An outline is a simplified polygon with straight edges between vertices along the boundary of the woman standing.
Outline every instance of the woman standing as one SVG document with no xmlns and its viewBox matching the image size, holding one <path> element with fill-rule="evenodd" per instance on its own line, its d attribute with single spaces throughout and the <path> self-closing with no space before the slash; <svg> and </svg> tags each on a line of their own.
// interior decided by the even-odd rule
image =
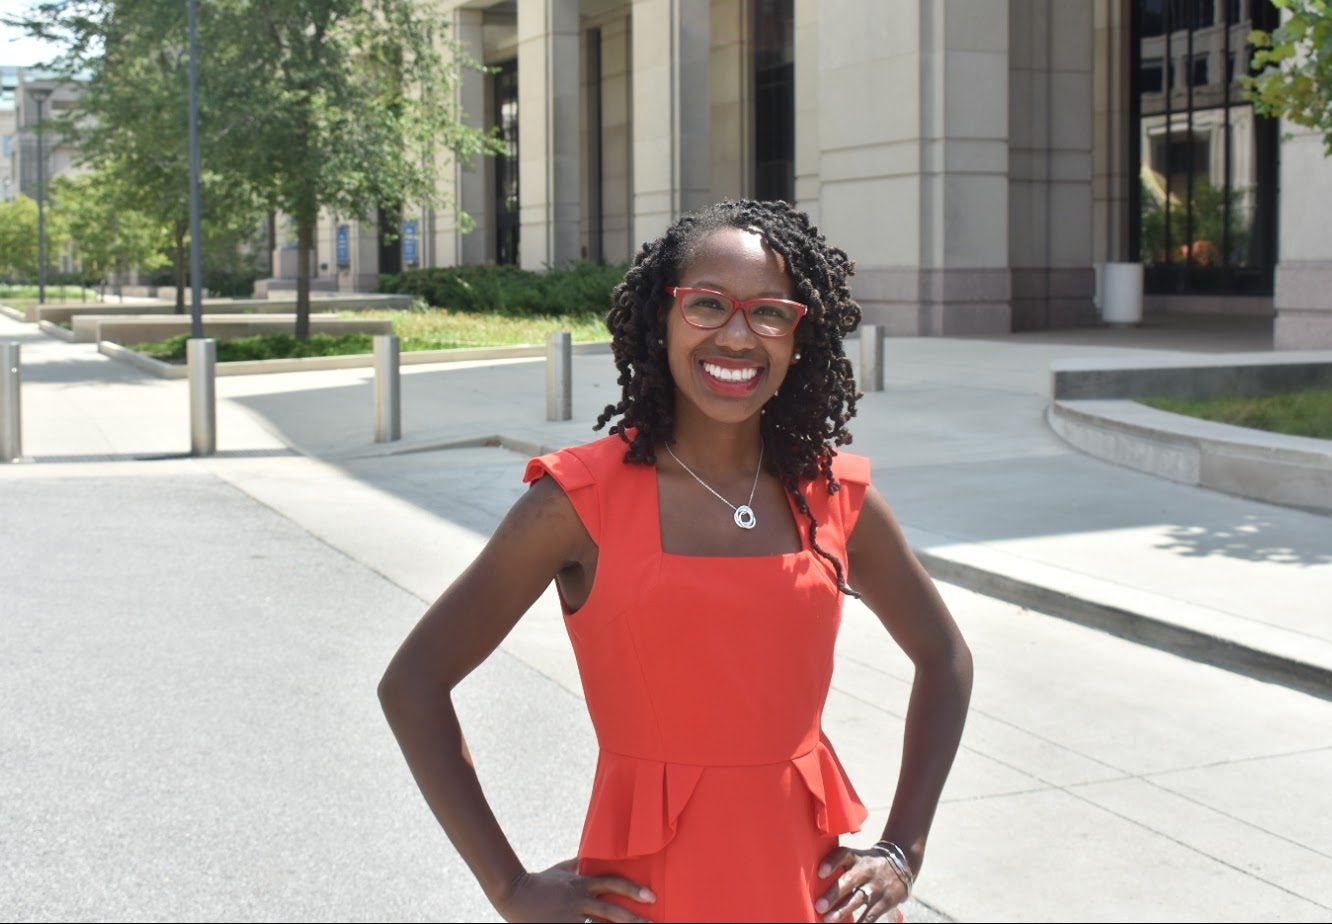
<svg viewBox="0 0 1332 924">
<path fill-rule="evenodd" d="M 526 472 L 531 488 L 509 513 L 476 561 L 432 606 L 395 656 L 379 688 L 387 715 L 428 804 L 500 913 L 510 921 L 610 920 L 874 920 L 894 917 L 921 866 L 928 831 L 962 731 L 971 682 L 970 653 L 932 584 L 912 554 L 887 504 L 870 485 L 868 460 L 841 452 L 857 394 L 841 341 L 861 320 L 846 283 L 853 264 L 785 203 L 726 201 L 683 218 L 641 252 L 615 294 L 608 318 L 623 396 L 600 416 L 598 427 L 620 417 L 604 440 L 534 459 Z M 451 689 L 492 651 L 553 578 L 557 584 L 601 752 L 577 863 L 529 872 L 513 852 L 483 797 L 450 699 Z M 916 665 L 897 791 L 880 843 L 867 851 L 838 847 L 838 835 L 858 830 L 868 815 L 820 728 L 844 594 L 862 598 Z"/>
</svg>

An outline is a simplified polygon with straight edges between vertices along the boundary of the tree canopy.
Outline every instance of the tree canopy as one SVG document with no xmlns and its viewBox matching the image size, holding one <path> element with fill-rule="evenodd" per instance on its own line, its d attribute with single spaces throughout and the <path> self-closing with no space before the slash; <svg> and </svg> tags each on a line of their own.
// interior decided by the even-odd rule
<svg viewBox="0 0 1332 924">
<path fill-rule="evenodd" d="M 308 336 L 310 267 L 319 212 L 363 220 L 400 214 L 404 206 L 444 207 L 438 172 L 446 154 L 469 157 L 495 148 L 485 133 L 467 125 L 456 101 L 461 69 L 478 66 L 450 39 L 448 17 L 435 4 L 408 0 L 201 0 L 199 7 L 200 128 L 203 166 L 203 216 L 205 224 L 255 220 L 265 211 L 285 212 L 295 227 L 298 247 L 297 336 Z M 32 5 L 20 24 L 31 33 L 56 42 L 65 51 L 52 65 L 67 78 L 80 80 L 86 89 L 77 117 L 67 119 L 61 128 L 74 136 L 88 165 L 110 168 L 123 181 L 128 203 L 171 229 L 182 300 L 188 236 L 187 47 L 186 3 L 176 0 L 45 0 Z"/>
<path fill-rule="evenodd" d="M 1332 8 L 1327 0 L 1273 0 L 1274 5 L 1284 11 L 1280 24 L 1270 32 L 1258 30 L 1251 33 L 1250 40 L 1256 50 L 1253 62 L 1255 74 L 1245 79 L 1246 92 L 1259 114 L 1284 118 L 1322 133 L 1326 154 L 1332 157 Z"/>
</svg>

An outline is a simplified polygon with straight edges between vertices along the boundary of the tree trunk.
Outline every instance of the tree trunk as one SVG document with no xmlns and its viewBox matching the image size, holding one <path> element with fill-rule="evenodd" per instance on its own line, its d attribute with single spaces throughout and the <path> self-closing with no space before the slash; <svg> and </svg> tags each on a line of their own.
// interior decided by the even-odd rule
<svg viewBox="0 0 1332 924">
<path fill-rule="evenodd" d="M 175 227 L 175 257 L 176 279 L 176 305 L 175 310 L 177 314 L 185 314 L 185 299 L 184 295 L 186 284 L 186 254 L 185 239 L 188 227 L 185 222 L 177 221 Z"/>
<path fill-rule="evenodd" d="M 315 210 L 302 210 L 302 214 L 297 217 L 298 243 L 298 262 L 296 308 L 296 339 L 300 341 L 308 340 L 310 335 L 310 265 L 317 214 Z"/>
</svg>

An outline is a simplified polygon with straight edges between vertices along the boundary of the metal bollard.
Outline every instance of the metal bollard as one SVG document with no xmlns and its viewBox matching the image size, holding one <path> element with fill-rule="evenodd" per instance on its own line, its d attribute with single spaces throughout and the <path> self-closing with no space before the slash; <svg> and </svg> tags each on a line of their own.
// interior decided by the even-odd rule
<svg viewBox="0 0 1332 924">
<path fill-rule="evenodd" d="M 571 332 L 554 332 L 548 335 L 547 354 L 547 420 L 552 421 L 570 420 L 572 416 L 572 382 L 571 369 L 572 347 Z"/>
<path fill-rule="evenodd" d="M 861 356 L 860 387 L 863 392 L 880 391 L 884 390 L 884 346 L 881 326 L 871 324 L 862 324 L 860 328 Z"/>
<path fill-rule="evenodd" d="M 21 433 L 21 362 L 19 342 L 7 341 L 0 344 L 0 462 L 16 462 L 22 457 Z"/>
<path fill-rule="evenodd" d="M 209 338 L 192 338 L 187 341 L 187 360 L 189 387 L 191 454 L 195 456 L 206 456 L 216 453 L 216 340 Z"/>
<path fill-rule="evenodd" d="M 375 335 L 373 348 L 374 368 L 375 442 L 389 442 L 401 439 L 400 343 L 399 338 L 394 335 Z"/>
</svg>

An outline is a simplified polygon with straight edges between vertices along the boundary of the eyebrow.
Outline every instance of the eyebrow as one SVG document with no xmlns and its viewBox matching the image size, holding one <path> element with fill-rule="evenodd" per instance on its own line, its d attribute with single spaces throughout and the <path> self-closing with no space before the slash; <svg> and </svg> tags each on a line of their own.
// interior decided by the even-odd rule
<svg viewBox="0 0 1332 924">
<path fill-rule="evenodd" d="M 730 294 L 725 286 L 706 280 L 701 280 L 688 287 L 697 288 L 704 288 L 713 290 L 723 294 Z M 772 290 L 753 297 L 763 299 L 772 299 L 786 301 L 793 301 L 795 296 Z"/>
</svg>

